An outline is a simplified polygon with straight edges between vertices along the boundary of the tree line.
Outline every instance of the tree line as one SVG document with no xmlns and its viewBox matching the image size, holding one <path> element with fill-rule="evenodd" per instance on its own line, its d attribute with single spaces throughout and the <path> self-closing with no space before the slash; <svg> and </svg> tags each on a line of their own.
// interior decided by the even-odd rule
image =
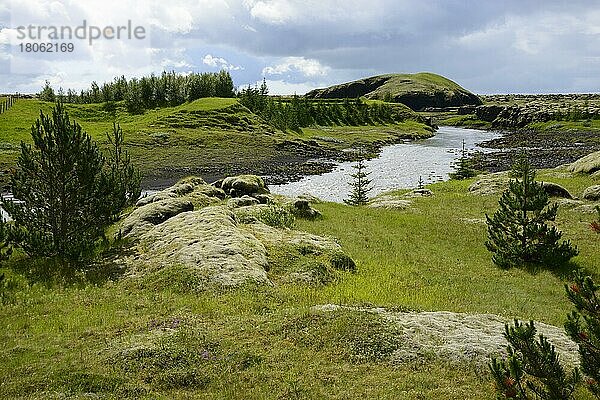
<svg viewBox="0 0 600 400">
<path fill-rule="evenodd" d="M 48 80 L 38 96 L 41 100 L 52 102 L 59 100 L 65 103 L 87 104 L 104 103 L 109 110 L 114 108 L 114 102 L 123 101 L 129 113 L 141 113 L 145 110 L 158 107 L 175 106 L 201 98 L 210 97 L 235 97 L 235 87 L 231 76 L 228 71 L 223 70 L 217 73 L 193 73 L 186 75 L 177 74 L 173 71 L 169 72 L 164 71 L 158 76 L 154 74 L 140 78 L 132 78 L 128 80 L 123 76 L 114 78 L 113 82 L 108 82 L 101 85 L 94 81 L 89 89 L 77 92 L 69 88 L 66 92 L 61 88 L 55 93 Z"/>
<path fill-rule="evenodd" d="M 260 116 L 277 129 L 297 131 L 301 128 L 315 125 L 324 126 L 346 125 L 353 126 L 401 122 L 405 119 L 405 114 L 399 108 L 380 102 L 368 103 L 359 98 L 353 100 L 345 98 L 340 102 L 328 102 L 316 101 L 295 95 L 289 100 L 279 99 L 268 96 L 268 88 L 264 79 L 261 86 L 253 87 L 249 86 L 241 90 L 238 95 L 241 103 L 252 111 Z"/>
</svg>

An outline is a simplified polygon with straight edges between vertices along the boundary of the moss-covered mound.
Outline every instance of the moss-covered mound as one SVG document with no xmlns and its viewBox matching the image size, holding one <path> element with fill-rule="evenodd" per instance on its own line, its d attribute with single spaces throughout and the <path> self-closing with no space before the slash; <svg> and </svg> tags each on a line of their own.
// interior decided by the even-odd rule
<svg viewBox="0 0 600 400">
<path fill-rule="evenodd" d="M 317 98 L 354 98 L 363 96 L 369 99 L 386 100 L 404 104 L 414 110 L 419 110 L 430 107 L 450 107 L 468 105 L 478 105 L 482 103 L 479 97 L 468 91 L 449 79 L 432 73 L 418 73 L 416 74 L 389 74 L 376 76 L 312 91 L 307 93 L 306 97 Z"/>
<path fill-rule="evenodd" d="M 124 260 L 128 269 L 127 276 L 134 282 L 151 287 L 170 287 L 193 291 L 241 286 L 249 284 L 268 285 L 293 282 L 322 284 L 332 281 L 339 271 L 353 271 L 356 267 L 353 261 L 332 238 L 319 236 L 290 229 L 296 217 L 315 218 L 319 215 L 306 200 L 284 198 L 271 195 L 260 177 L 251 174 L 225 178 L 219 185 L 226 190 L 209 185 L 200 178 L 190 177 L 163 191 L 138 201 L 137 206 L 119 225 L 119 233 L 132 243 L 132 255 Z"/>
</svg>

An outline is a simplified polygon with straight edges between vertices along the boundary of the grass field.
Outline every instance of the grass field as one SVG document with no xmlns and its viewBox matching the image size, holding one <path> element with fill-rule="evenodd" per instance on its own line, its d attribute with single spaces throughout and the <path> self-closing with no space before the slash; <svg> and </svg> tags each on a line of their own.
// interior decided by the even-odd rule
<svg viewBox="0 0 600 400">
<path fill-rule="evenodd" d="M 1 269 L 7 275 L 0 318 L 0 398 L 82 398 L 88 396 L 103 398 L 310 399 L 314 398 L 441 399 L 495 399 L 488 369 L 443 362 L 391 364 L 384 360 L 394 346 L 393 332 L 374 315 L 339 312 L 330 316 L 311 312 L 311 306 L 329 303 L 386 307 L 397 310 L 441 310 L 475 313 L 494 313 L 510 318 L 535 319 L 561 327 L 571 307 L 564 293 L 567 271 L 533 273 L 517 269 L 506 271 L 495 268 L 483 244 L 487 235 L 483 215 L 495 211 L 498 196 L 479 197 L 466 193 L 469 182 L 449 181 L 428 186 L 436 195 L 414 200 L 412 208 L 404 211 L 357 208 L 331 203 L 314 205 L 325 215 L 321 221 L 297 221 L 296 229 L 337 237 L 347 253 L 357 262 L 358 272 L 344 275 L 328 286 L 289 285 L 233 290 L 222 293 L 192 293 L 155 287 L 140 289 L 119 281 L 98 277 L 87 283 L 62 283 L 39 279 L 32 265 Z M 599 236 L 588 228 L 593 215 L 562 207 L 556 225 L 579 247 L 580 255 L 573 259 L 574 264 L 600 278 Z M 561 179 L 551 170 L 538 177 L 557 182 L 579 197 L 584 188 L 598 182 L 588 176 Z"/>
</svg>

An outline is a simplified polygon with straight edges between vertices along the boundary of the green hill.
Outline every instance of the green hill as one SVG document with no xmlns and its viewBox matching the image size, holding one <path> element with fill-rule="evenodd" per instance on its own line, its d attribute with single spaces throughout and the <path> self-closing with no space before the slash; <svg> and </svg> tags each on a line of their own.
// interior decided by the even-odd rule
<svg viewBox="0 0 600 400">
<path fill-rule="evenodd" d="M 398 103 L 402 103 L 414 110 L 419 110 L 429 107 L 449 107 L 467 105 L 478 105 L 482 103 L 479 97 L 463 88 L 456 83 L 442 76 L 431 73 L 419 73 L 415 74 L 389 74 L 376 76 L 312 91 L 305 96 L 312 98 L 354 98 L 363 96 L 369 99 L 390 100 Z"/>
</svg>

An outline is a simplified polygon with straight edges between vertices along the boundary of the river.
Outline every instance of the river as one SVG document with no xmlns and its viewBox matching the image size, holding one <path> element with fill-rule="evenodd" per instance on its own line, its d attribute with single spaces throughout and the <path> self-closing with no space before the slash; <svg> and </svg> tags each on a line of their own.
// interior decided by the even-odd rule
<svg viewBox="0 0 600 400">
<path fill-rule="evenodd" d="M 461 155 L 463 139 L 468 152 L 480 151 L 487 152 L 491 150 L 479 147 L 478 143 L 499 137 L 500 133 L 478 130 L 443 126 L 439 128 L 434 137 L 384 147 L 378 157 L 365 162 L 372 184 L 371 197 L 389 190 L 417 187 L 420 177 L 426 184 L 449 179 L 449 173 L 454 172 L 452 166 Z M 333 171 L 320 175 L 307 176 L 299 181 L 280 185 L 269 185 L 271 192 L 288 196 L 297 196 L 303 194 L 310 194 L 327 201 L 341 202 L 349 196 L 351 179 L 350 174 L 356 170 L 352 167 L 356 163 L 348 162 L 340 163 Z"/>
</svg>

